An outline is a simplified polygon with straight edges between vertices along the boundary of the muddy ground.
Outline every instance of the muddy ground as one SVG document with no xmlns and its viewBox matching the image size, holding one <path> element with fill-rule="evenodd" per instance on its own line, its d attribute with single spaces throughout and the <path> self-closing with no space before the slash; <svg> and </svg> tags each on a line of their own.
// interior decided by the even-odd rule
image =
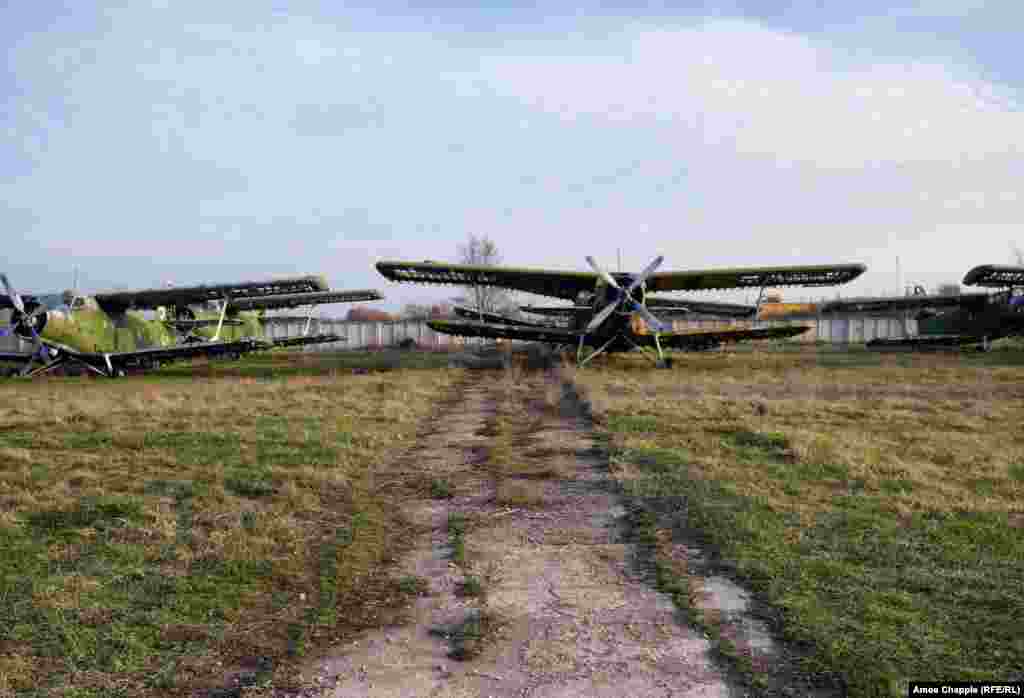
<svg viewBox="0 0 1024 698">
<path fill-rule="evenodd" d="M 556 368 L 529 371 L 472 371 L 413 449 L 406 454 L 390 476 L 450 482 L 451 498 L 424 497 L 408 502 L 403 514 L 418 525 L 419 540 L 393 574 L 421 579 L 422 590 L 403 625 L 382 628 L 331 651 L 308 668 L 316 686 L 303 695 L 330 698 L 354 696 L 479 696 L 539 698 L 549 696 L 752 696 L 749 685 L 718 659 L 710 640 L 689 625 L 670 597 L 656 590 L 644 555 L 630 540 L 625 508 L 584 405 Z M 751 600 L 727 579 L 710 576 L 703 580 L 702 607 L 718 609 L 756 661 L 771 662 L 776 653 L 762 622 L 747 615 Z M 464 519 L 460 552 L 452 516 Z M 700 551 L 678 546 L 680 553 L 697 557 Z"/>
</svg>

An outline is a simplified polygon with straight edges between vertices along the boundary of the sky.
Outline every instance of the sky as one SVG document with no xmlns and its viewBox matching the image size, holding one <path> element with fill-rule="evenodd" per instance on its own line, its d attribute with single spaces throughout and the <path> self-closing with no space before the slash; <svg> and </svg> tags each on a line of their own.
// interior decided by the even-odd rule
<svg viewBox="0 0 1024 698">
<path fill-rule="evenodd" d="M 743 266 L 863 262 L 870 271 L 842 289 L 786 291 L 789 299 L 896 292 L 900 284 L 956 282 L 974 264 L 1010 262 L 1012 243 L 1024 248 L 1024 69 L 1017 48 L 1024 7 L 1018 0 L 867 0 L 857 3 L 739 1 L 629 4 L 378 3 L 370 5 L 278 1 L 57 3 L 43 1 L 0 8 L 0 33 L 7 55 L 0 73 L 0 235 L 3 269 L 23 293 L 69 288 L 78 267 L 81 291 L 239 280 L 300 272 L 321 272 L 338 288 L 379 288 L 388 298 L 383 308 L 456 296 L 457 288 L 391 285 L 372 268 L 377 259 L 455 260 L 469 233 L 492 237 L 507 264 L 582 270 L 589 254 L 611 269 L 638 270 L 661 253 L 665 270 Z"/>
</svg>

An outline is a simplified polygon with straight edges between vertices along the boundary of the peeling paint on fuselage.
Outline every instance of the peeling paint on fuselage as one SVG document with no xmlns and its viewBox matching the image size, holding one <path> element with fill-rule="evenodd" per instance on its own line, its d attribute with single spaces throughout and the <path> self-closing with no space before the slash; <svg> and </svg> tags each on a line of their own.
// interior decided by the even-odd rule
<svg viewBox="0 0 1024 698">
<path fill-rule="evenodd" d="M 143 313 L 137 311 L 109 314 L 100 309 L 93 299 L 84 299 L 74 310 L 68 307 L 48 310 L 41 337 L 46 340 L 67 346 L 77 351 L 102 353 L 131 351 L 148 348 L 174 346 L 179 341 L 174 332 L 157 318 L 147 319 Z M 247 337 L 259 337 L 262 333 L 257 313 L 245 312 L 234 317 L 243 321 L 243 325 L 223 327 L 220 334 L 221 340 L 232 340 Z M 208 339 L 213 337 L 217 327 L 199 329 L 196 334 Z M 219 314 L 214 312 L 196 312 L 197 319 L 218 319 Z"/>
</svg>

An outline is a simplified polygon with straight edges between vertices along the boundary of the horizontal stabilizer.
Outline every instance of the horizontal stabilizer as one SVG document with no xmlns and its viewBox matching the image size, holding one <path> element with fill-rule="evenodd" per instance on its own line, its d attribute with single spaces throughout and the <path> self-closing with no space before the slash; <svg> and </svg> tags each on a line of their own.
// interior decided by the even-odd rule
<svg viewBox="0 0 1024 698">
<path fill-rule="evenodd" d="M 688 299 L 665 298 L 653 296 L 647 296 L 646 301 L 647 308 L 656 314 L 663 314 L 684 313 L 723 316 L 727 317 L 744 318 L 752 317 L 757 311 L 757 307 L 748 305 Z"/>
<path fill-rule="evenodd" d="M 544 316 L 570 318 L 578 315 L 592 313 L 594 307 L 585 305 L 575 305 L 573 306 L 519 306 L 522 312 Z"/>
<path fill-rule="evenodd" d="M 536 323 L 509 318 L 495 313 L 483 312 L 461 306 L 453 306 L 453 313 L 457 316 L 476 321 L 495 324 L 533 327 L 544 326 Z"/>
</svg>

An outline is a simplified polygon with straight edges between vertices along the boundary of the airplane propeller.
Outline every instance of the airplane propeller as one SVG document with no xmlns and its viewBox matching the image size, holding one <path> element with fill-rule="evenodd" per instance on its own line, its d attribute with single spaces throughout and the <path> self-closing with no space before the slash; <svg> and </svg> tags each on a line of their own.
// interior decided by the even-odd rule
<svg viewBox="0 0 1024 698">
<path fill-rule="evenodd" d="M 45 324 L 45 314 L 48 309 L 45 304 L 39 303 L 33 307 L 30 313 L 26 313 L 26 307 L 22 298 L 11 284 L 6 274 L 0 274 L 0 279 L 11 302 L 14 307 L 14 311 L 8 331 L 13 330 L 16 334 L 18 328 L 28 328 L 32 336 L 33 350 L 33 355 L 45 362 L 46 358 L 45 347 L 36 329 L 37 318 L 42 317 Z M 32 363 L 27 363 L 22 374 L 29 372 Z"/>
<path fill-rule="evenodd" d="M 659 255 L 639 274 L 635 277 L 627 289 L 622 289 L 613 276 L 601 268 L 591 256 L 586 257 L 587 262 L 605 281 L 609 286 L 617 291 L 616 298 L 595 315 L 586 328 L 587 333 L 592 332 L 602 325 L 612 313 L 622 305 L 626 305 L 631 311 L 640 314 L 649 326 L 656 332 L 664 332 L 670 329 L 648 310 L 645 306 L 634 299 L 632 293 L 664 262 L 664 257 Z"/>
</svg>

